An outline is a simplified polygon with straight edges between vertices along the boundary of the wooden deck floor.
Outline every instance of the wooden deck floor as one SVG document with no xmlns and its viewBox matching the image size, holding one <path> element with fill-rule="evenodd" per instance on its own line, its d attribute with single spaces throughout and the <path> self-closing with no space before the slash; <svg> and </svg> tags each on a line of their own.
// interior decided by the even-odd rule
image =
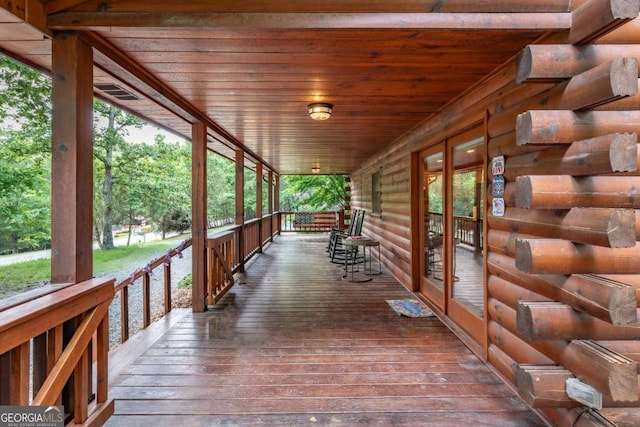
<svg viewBox="0 0 640 427">
<path fill-rule="evenodd" d="M 176 313 L 153 329 L 117 351 L 111 361 L 118 376 L 111 380 L 110 397 L 116 399 L 115 414 L 107 424 L 111 426 L 173 426 L 256 425 L 277 426 L 328 425 L 493 426 L 540 426 L 544 425 L 499 379 L 435 318 L 414 319 L 397 316 L 385 300 L 408 298 L 412 296 L 387 273 L 377 276 L 369 283 L 353 283 L 341 280 L 341 267 L 328 262 L 324 251 L 326 236 L 282 235 L 248 266 L 248 270 L 219 307 L 202 314 Z M 136 359 L 125 366 L 126 358 Z"/>
</svg>

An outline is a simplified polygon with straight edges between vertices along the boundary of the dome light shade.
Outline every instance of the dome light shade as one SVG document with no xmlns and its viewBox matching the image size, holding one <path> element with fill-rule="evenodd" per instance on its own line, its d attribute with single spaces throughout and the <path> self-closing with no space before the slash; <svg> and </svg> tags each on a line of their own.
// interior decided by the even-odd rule
<svg viewBox="0 0 640 427">
<path fill-rule="evenodd" d="M 308 105 L 308 111 L 309 115 L 313 120 L 317 120 L 321 121 L 326 120 L 330 118 L 332 113 L 332 104 L 326 103 L 313 103 Z"/>
</svg>

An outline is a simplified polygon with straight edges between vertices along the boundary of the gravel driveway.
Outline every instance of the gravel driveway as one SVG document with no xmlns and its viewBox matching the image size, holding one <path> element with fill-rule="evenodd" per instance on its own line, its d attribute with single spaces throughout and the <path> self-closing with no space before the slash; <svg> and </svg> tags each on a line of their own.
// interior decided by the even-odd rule
<svg viewBox="0 0 640 427">
<path fill-rule="evenodd" d="M 142 296 L 142 278 L 138 278 L 129 288 L 129 336 L 131 337 L 142 328 L 143 320 L 142 315 L 143 311 Z M 152 321 L 164 312 L 164 267 L 160 266 L 155 269 L 150 281 L 151 309 Z M 183 251 L 183 258 L 173 257 L 171 265 L 171 278 L 173 301 L 178 293 L 177 284 L 182 278 L 191 273 L 192 263 L 192 256 L 191 246 Z M 121 295 L 117 293 L 109 311 L 110 347 L 112 349 L 118 346 L 121 340 Z M 117 284 L 131 275 L 132 269 L 105 273 L 103 277 L 115 277 Z"/>
</svg>

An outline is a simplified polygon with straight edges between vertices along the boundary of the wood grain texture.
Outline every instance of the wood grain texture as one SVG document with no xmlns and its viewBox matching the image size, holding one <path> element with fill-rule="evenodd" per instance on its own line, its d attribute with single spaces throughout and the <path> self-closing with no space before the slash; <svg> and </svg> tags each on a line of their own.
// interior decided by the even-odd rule
<svg viewBox="0 0 640 427">
<path fill-rule="evenodd" d="M 284 425 L 331 422 L 345 425 L 365 422 L 378 425 L 399 424 L 455 426 L 470 420 L 478 425 L 533 426 L 543 425 L 494 375 L 435 318 L 408 319 L 395 314 L 384 300 L 413 297 L 386 272 L 367 283 L 359 284 L 341 280 L 342 267 L 328 262 L 325 252 L 326 236 L 284 235 L 265 247 L 265 253 L 252 259 L 234 287 L 217 306 L 206 313 L 186 315 L 122 372 L 111 385 L 110 396 L 116 399 L 116 412 L 108 425 L 156 425 L 177 422 L 199 425 L 214 423 Z"/>
</svg>

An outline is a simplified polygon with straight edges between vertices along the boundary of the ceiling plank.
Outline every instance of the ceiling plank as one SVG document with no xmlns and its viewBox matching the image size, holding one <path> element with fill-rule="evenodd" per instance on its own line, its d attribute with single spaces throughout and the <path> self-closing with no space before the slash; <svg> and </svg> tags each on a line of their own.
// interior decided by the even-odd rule
<svg viewBox="0 0 640 427">
<path fill-rule="evenodd" d="M 289 29 L 399 29 L 426 29 L 523 30 L 541 30 L 556 31 L 571 28 L 571 13 L 313 13 L 175 13 L 151 12 L 64 12 L 49 16 L 48 24 L 52 29 L 63 30 L 107 30 L 112 27 L 167 28 Z"/>
<path fill-rule="evenodd" d="M 154 92 L 158 95 L 155 100 L 159 102 L 159 98 L 164 98 L 168 105 L 172 106 L 172 111 L 179 115 L 182 113 L 185 120 L 198 120 L 206 124 L 210 129 L 223 136 L 226 140 L 242 149 L 250 155 L 256 157 L 252 150 L 243 145 L 240 141 L 219 126 L 187 100 L 176 93 L 129 58 L 121 52 L 116 50 L 106 41 L 94 34 L 87 34 L 83 35 L 90 41 L 91 46 L 111 61 L 112 70 L 107 70 L 107 64 L 102 64 L 104 70 L 115 75 L 118 68 L 125 72 L 128 76 L 122 76 L 124 81 L 132 81 L 136 80 L 147 89 L 141 92 Z M 270 169 L 276 171 L 268 162 L 263 163 Z"/>
</svg>

